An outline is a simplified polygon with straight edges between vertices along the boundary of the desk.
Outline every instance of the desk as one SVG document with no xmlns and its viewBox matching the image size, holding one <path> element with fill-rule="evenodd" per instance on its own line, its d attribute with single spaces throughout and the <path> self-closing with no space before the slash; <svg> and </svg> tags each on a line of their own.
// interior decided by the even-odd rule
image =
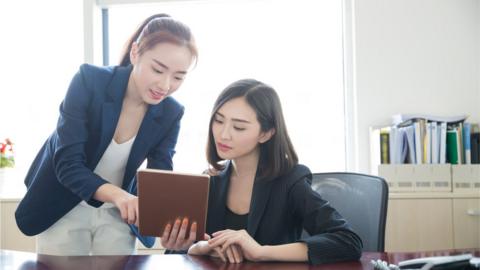
<svg viewBox="0 0 480 270">
<path fill-rule="evenodd" d="M 282 270 L 368 270 L 374 269 L 369 260 L 376 259 L 381 259 L 395 264 L 403 260 L 426 256 L 442 256 L 466 253 L 472 253 L 476 256 L 480 256 L 480 249 L 473 249 L 469 250 L 459 250 L 428 252 L 408 253 L 385 253 L 365 252 L 360 261 L 346 262 L 313 266 L 303 263 L 255 263 L 247 262 L 239 264 L 226 264 L 217 259 L 201 256 L 177 255 L 143 255 L 121 256 L 92 256 L 64 257 L 43 255 L 39 255 L 32 253 L 4 250 L 0 250 L 0 269 L 5 270 L 54 270 L 58 269 L 85 270 L 107 270 L 126 269 L 130 270 L 161 269 L 171 269 L 194 270 L 204 269 L 239 270 L 265 270 L 269 269 Z"/>
</svg>

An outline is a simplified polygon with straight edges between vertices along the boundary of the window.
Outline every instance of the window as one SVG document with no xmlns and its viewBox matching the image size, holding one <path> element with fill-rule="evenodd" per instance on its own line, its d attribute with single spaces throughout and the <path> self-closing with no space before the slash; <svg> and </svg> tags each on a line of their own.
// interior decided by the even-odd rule
<svg viewBox="0 0 480 270">
<path fill-rule="evenodd" d="M 144 18 L 155 13 L 168 13 L 190 26 L 196 38 L 200 55 L 198 66 L 189 75 L 181 90 L 173 94 L 186 108 L 174 161 L 175 169 L 180 171 L 199 172 L 206 168 L 205 147 L 210 111 L 217 96 L 224 87 L 235 80 L 249 77 L 263 81 L 273 86 L 280 95 L 289 132 L 300 158 L 300 162 L 309 166 L 313 171 L 345 170 L 345 152 L 342 29 L 342 1 L 290 0 L 249 0 L 161 1 L 145 4 L 119 4 L 129 0 L 87 1 L 107 6 L 109 15 L 110 64 L 116 64 L 122 47 L 127 38 Z M 84 61 L 84 15 L 82 10 L 86 2 L 79 0 L 49 0 L 41 1 L 25 0 L 21 1 L 5 1 L 1 3 L 0 33 L 4 38 L 0 48 L 4 52 L 0 69 L 2 75 L 0 140 L 9 137 L 15 142 L 17 170 L 24 173 L 45 140 L 56 127 L 59 105 L 75 72 Z"/>
<path fill-rule="evenodd" d="M 83 1 L 79 0 L 64 1 L 60 0 L 47 0 L 43 1 L 29 0 L 21 1 L 1 1 L 0 6 L 0 35 L 2 39 L 0 46 L 2 52 L 0 99 L 0 119 L 1 123 L 0 132 L 0 140 L 10 138 L 14 143 L 16 170 L 20 175 L 25 173 L 34 157 L 46 139 L 54 130 L 58 116 L 59 105 L 65 94 L 70 81 L 83 60 L 83 16 L 81 11 L 83 7 Z"/>
<path fill-rule="evenodd" d="M 340 171 L 345 169 L 345 154 L 342 27 L 342 1 L 319 1 L 311 0 L 279 1 L 267 0 L 245 1 L 238 0 L 220 1 L 169 1 L 160 3 L 109 5 L 108 10 L 109 18 L 110 64 L 117 64 L 121 49 L 130 35 L 143 19 L 155 13 L 167 13 L 190 26 L 195 37 L 199 48 L 199 64 L 189 75 L 183 87 L 173 95 L 186 107 L 174 162 L 175 169 L 180 171 L 199 172 L 206 168 L 205 149 L 210 111 L 217 96 L 229 83 L 242 78 L 255 78 L 271 85 L 276 89 L 280 96 L 290 135 L 298 153 L 301 163 L 308 165 L 312 171 Z"/>
</svg>

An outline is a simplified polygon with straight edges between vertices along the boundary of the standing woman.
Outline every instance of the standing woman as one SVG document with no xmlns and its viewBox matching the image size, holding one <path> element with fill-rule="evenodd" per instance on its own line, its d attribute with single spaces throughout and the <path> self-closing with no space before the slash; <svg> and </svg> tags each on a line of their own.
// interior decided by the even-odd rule
<svg viewBox="0 0 480 270">
<path fill-rule="evenodd" d="M 211 177 L 207 223 L 207 233 L 213 237 L 207 241 L 199 241 L 189 248 L 188 254 L 217 256 L 228 262 L 237 263 L 245 259 L 253 261 L 307 261 L 312 264 L 358 259 L 361 255 L 362 241 L 352 230 L 348 223 L 328 202 L 324 200 L 310 187 L 311 173 L 307 167 L 299 164 L 296 152 L 289 138 L 279 99 L 273 88 L 261 82 L 249 79 L 235 82 L 226 88 L 217 99 L 211 116 L 207 150 L 207 157 L 210 164 L 217 173 Z M 174 243 L 182 243 L 184 227 L 181 234 L 170 234 Z M 310 236 L 302 237 L 302 230 L 307 231 Z M 178 247 L 172 244 L 169 248 Z M 163 238 L 169 237 L 167 232 Z"/>
<path fill-rule="evenodd" d="M 140 165 L 147 159 L 147 167 L 172 170 L 172 162 L 184 108 L 170 95 L 180 87 L 188 71 L 197 58 L 197 51 L 193 37 L 188 27 L 165 14 L 158 14 L 147 18 L 128 42 L 120 66 L 100 67 L 84 64 L 72 79 L 65 98 L 60 106 L 60 114 L 56 129 L 43 146 L 31 165 L 25 180 L 28 190 L 18 207 L 15 214 L 18 226 L 23 233 L 30 236 L 37 235 L 37 252 L 41 254 L 60 255 L 100 255 L 133 254 L 135 249 L 135 234 L 145 246 L 153 246 L 154 238 L 140 236 L 135 226 L 138 222 L 138 204 L 135 174 Z"/>
</svg>

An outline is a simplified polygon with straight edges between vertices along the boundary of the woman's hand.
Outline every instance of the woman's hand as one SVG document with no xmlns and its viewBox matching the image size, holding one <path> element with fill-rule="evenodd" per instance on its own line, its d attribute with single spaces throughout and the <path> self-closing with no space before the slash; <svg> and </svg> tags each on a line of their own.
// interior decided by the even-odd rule
<svg viewBox="0 0 480 270">
<path fill-rule="evenodd" d="M 213 233 L 213 239 L 208 240 L 208 244 L 211 249 L 220 248 L 220 253 L 226 253 L 228 258 L 231 263 L 232 261 L 230 258 L 233 256 L 235 259 L 235 252 L 241 253 L 241 257 L 251 261 L 258 261 L 262 260 L 263 256 L 263 247 L 256 242 L 248 233 L 247 231 L 243 230 L 236 231 L 234 230 L 224 230 Z M 228 248 L 233 246 L 237 249 L 235 250 L 228 251 Z M 229 253 L 233 254 L 230 257 Z"/>
<path fill-rule="evenodd" d="M 187 254 L 194 255 L 206 255 L 219 258 L 224 262 L 239 263 L 243 261 L 243 255 L 239 247 L 235 245 L 226 248 L 225 252 L 221 252 L 221 247 L 217 247 L 213 248 L 208 244 L 208 241 L 199 241 L 190 247 Z M 205 240 L 209 240 L 210 238 L 207 234 Z"/>
<path fill-rule="evenodd" d="M 121 195 L 116 196 L 113 200 L 113 204 L 119 209 L 121 216 L 122 219 L 129 224 L 135 224 L 138 228 L 138 221 L 139 223 L 138 216 L 139 211 L 138 208 L 138 197 L 129 193 L 124 191 Z"/>
<path fill-rule="evenodd" d="M 118 187 L 112 184 L 108 183 L 100 186 L 95 193 L 93 197 L 97 200 L 104 202 L 112 203 L 119 209 L 122 219 L 129 224 L 134 224 L 138 227 L 138 200 L 137 196 L 133 195 Z"/>
<path fill-rule="evenodd" d="M 232 245 L 230 245 L 224 248 L 225 252 L 224 256 L 225 256 L 229 263 L 240 263 L 242 262 L 244 258 L 243 253 L 240 247 L 234 244 Z M 217 253 L 221 253 L 223 251 L 219 248 L 215 248 L 213 249 L 217 249 Z M 224 262 L 226 262 L 225 259 Z"/>
<path fill-rule="evenodd" d="M 186 233 L 188 228 L 189 222 L 188 218 L 184 218 L 182 222 L 178 218 L 175 222 L 172 229 L 172 225 L 170 223 L 165 226 L 163 234 L 161 238 L 161 245 L 167 249 L 176 250 L 187 250 L 194 242 L 196 238 L 197 224 L 196 222 L 193 222 L 191 226 L 188 239 L 186 237 Z"/>
</svg>

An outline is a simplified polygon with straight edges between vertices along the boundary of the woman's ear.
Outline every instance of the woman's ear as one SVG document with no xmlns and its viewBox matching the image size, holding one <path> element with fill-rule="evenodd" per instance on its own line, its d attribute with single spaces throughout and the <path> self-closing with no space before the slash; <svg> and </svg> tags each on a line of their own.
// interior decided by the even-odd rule
<svg viewBox="0 0 480 270">
<path fill-rule="evenodd" d="M 275 129 L 273 128 L 265 132 L 261 132 L 259 140 L 259 143 L 264 143 L 268 141 L 275 133 Z"/>
<path fill-rule="evenodd" d="M 135 42 L 133 42 L 131 47 L 129 57 L 130 55 L 130 61 L 132 64 L 133 66 L 138 60 L 138 44 Z"/>
</svg>

